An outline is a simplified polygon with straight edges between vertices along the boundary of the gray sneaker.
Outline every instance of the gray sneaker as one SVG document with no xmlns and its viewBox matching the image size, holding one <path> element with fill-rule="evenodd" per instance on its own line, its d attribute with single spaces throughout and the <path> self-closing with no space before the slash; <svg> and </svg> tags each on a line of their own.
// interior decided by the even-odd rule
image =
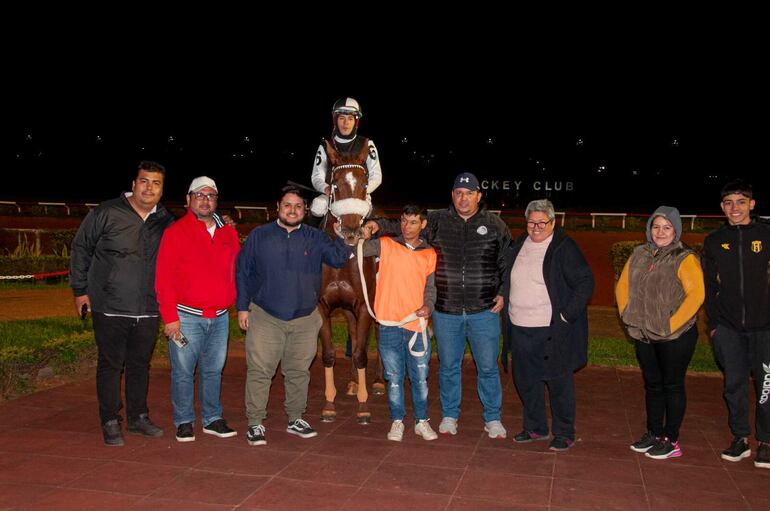
<svg viewBox="0 0 770 511">
<path fill-rule="evenodd" d="M 507 437 L 507 432 L 500 420 L 493 420 L 485 423 L 484 429 L 488 434 L 489 438 L 503 438 L 503 439 Z"/>
<path fill-rule="evenodd" d="M 439 426 L 439 433 L 444 434 L 457 435 L 457 419 L 450 417 L 444 417 L 441 422 Z"/>
<path fill-rule="evenodd" d="M 121 429 L 120 422 L 116 419 L 105 422 L 101 427 L 103 435 L 104 443 L 109 446 L 124 446 L 124 441 Z"/>
<path fill-rule="evenodd" d="M 163 430 L 154 424 L 153 424 L 148 415 L 145 413 L 139 415 L 137 418 L 129 420 L 127 424 L 127 432 L 134 434 L 150 437 L 161 437 L 163 434 Z"/>
</svg>

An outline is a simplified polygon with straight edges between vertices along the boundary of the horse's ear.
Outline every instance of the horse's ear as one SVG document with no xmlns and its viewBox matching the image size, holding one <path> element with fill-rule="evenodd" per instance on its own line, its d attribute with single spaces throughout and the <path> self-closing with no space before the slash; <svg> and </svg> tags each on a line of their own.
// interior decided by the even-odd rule
<svg viewBox="0 0 770 511">
<path fill-rule="evenodd" d="M 324 139 L 323 141 L 328 159 L 332 167 L 336 166 L 336 162 L 338 161 L 339 156 L 337 152 L 334 147 L 328 140 Z"/>
</svg>

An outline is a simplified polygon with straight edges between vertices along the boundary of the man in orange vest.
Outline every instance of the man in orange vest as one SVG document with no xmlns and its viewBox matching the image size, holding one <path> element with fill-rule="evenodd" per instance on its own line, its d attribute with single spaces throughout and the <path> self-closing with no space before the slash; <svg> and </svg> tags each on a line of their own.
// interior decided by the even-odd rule
<svg viewBox="0 0 770 511">
<path fill-rule="evenodd" d="M 434 275 L 437 257 L 436 252 L 419 234 L 427 226 L 427 211 L 413 205 L 403 207 L 400 224 L 401 236 L 367 240 L 363 255 L 380 257 L 374 308 L 379 324 L 379 350 L 388 383 L 388 398 L 392 424 L 387 439 L 399 442 L 403 439 L 405 411 L 403 388 L 405 369 L 409 376 L 415 423 L 414 432 L 426 440 L 435 440 L 438 436 L 429 424 L 427 401 L 428 391 L 427 379 L 429 370 L 431 347 L 426 331 L 426 322 L 433 310 L 436 298 Z"/>
</svg>

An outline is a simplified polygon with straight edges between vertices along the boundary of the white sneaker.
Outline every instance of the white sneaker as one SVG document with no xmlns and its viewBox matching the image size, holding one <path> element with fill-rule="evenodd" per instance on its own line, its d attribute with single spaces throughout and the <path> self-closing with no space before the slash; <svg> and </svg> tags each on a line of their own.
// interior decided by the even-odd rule
<svg viewBox="0 0 770 511">
<path fill-rule="evenodd" d="M 422 437 L 425 440 L 429 441 L 437 439 L 438 437 L 437 433 L 433 430 L 429 424 L 428 420 L 421 420 L 415 424 L 414 430 L 417 435 Z"/>
<path fill-rule="evenodd" d="M 507 432 L 500 420 L 494 420 L 485 423 L 484 429 L 488 434 L 490 438 L 507 438 Z"/>
<path fill-rule="evenodd" d="M 400 420 L 394 420 L 392 424 L 391 428 L 387 435 L 388 440 L 400 442 L 402 441 L 404 429 L 404 423 Z"/>
<path fill-rule="evenodd" d="M 439 426 L 439 432 L 443 434 L 447 434 L 456 435 L 457 433 L 457 419 L 450 417 L 444 417 L 441 422 Z"/>
</svg>

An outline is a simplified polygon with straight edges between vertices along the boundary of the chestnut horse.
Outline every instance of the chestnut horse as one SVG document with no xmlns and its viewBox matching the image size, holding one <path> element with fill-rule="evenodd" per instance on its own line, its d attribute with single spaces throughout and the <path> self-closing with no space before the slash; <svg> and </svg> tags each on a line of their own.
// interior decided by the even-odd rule
<svg viewBox="0 0 770 511">
<path fill-rule="evenodd" d="M 369 332 L 372 320 L 368 312 L 356 258 L 351 258 L 343 268 L 337 269 L 324 265 L 320 298 L 318 308 L 323 320 L 320 335 L 322 343 L 322 358 L 325 369 L 325 392 L 326 402 L 322 411 L 322 420 L 328 422 L 334 421 L 336 417 L 334 402 L 336 394 L 333 370 L 335 359 L 335 350 L 332 344 L 332 332 L 331 315 L 335 309 L 343 309 L 352 343 L 352 374 L 347 391 L 347 395 L 356 395 L 358 400 L 357 418 L 359 423 L 367 424 L 371 416 L 367 406 L 368 395 L 366 385 L 367 352 Z M 362 237 L 362 224 L 369 212 L 370 205 L 366 200 L 368 173 L 365 164 L 368 153 L 368 144 L 363 144 L 359 154 L 345 155 L 337 152 L 329 141 L 325 141 L 330 171 L 327 181 L 330 185 L 329 209 L 324 220 L 324 230 L 334 237 L 332 215 L 340 225 L 340 230 L 346 244 L 355 246 Z M 374 303 L 376 267 L 374 257 L 365 257 L 362 266 L 370 303 Z M 380 372 L 373 391 L 376 395 L 384 393 L 384 384 Z"/>
</svg>

